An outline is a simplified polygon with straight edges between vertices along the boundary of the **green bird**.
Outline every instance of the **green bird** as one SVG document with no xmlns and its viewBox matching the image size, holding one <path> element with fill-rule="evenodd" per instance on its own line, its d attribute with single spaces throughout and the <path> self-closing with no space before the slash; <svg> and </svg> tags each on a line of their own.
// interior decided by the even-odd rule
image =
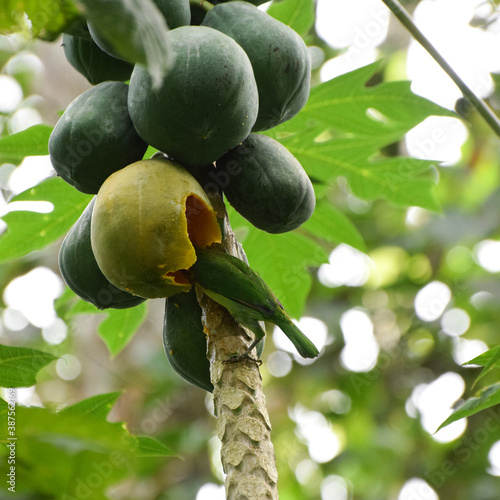
<svg viewBox="0 0 500 500">
<path fill-rule="evenodd" d="M 197 260 L 188 272 L 188 278 L 202 288 L 205 294 L 227 309 L 237 322 L 254 332 L 256 337 L 254 341 L 244 354 L 235 358 L 241 359 L 247 357 L 251 351 L 264 337 L 266 332 L 258 322 L 267 321 L 276 325 L 286 334 L 302 357 L 307 358 L 314 358 L 320 353 L 315 346 L 300 330 L 292 321 L 285 311 L 282 305 L 268 286 L 246 263 L 235 257 L 220 251 L 196 249 Z"/>
</svg>

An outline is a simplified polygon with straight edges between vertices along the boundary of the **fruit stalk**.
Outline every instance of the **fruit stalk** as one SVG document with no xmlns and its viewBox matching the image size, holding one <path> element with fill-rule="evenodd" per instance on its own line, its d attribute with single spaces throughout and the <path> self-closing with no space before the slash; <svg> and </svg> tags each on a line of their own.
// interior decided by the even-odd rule
<svg viewBox="0 0 500 500">
<path fill-rule="evenodd" d="M 210 2 L 206 0 L 189 0 L 190 5 L 201 8 L 207 12 L 213 9 L 214 5 Z"/>
<path fill-rule="evenodd" d="M 214 412 L 217 419 L 217 432 L 222 445 L 221 459 L 225 475 L 226 499 L 267 500 L 278 499 L 276 461 L 270 435 L 271 428 L 262 387 L 262 380 L 257 363 L 247 359 L 236 363 L 223 363 L 234 354 L 245 352 L 253 339 L 253 334 L 239 325 L 224 308 L 197 289 L 198 299 L 202 309 L 202 321 L 208 334 L 207 356 L 210 362 L 211 379 L 214 386 Z M 240 258 L 244 258 L 243 250 L 235 238 L 225 214 L 225 235 L 223 246 L 227 252 Z"/>
<path fill-rule="evenodd" d="M 408 31 L 423 47 L 427 51 L 458 87 L 462 93 L 470 102 L 488 124 L 498 137 L 500 137 L 500 121 L 492 111 L 481 98 L 477 96 L 441 55 L 424 35 L 417 27 L 408 13 L 397 0 L 382 0 L 394 15 Z"/>
</svg>

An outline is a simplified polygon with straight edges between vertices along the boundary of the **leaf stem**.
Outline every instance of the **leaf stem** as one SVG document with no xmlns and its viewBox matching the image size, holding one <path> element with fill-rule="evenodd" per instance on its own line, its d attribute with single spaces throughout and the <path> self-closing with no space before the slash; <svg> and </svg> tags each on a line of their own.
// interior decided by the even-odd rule
<svg viewBox="0 0 500 500">
<path fill-rule="evenodd" d="M 459 88 L 463 94 L 472 104 L 498 137 L 500 137 L 500 121 L 497 117 L 481 98 L 477 96 L 441 55 L 419 29 L 415 24 L 409 14 L 397 0 L 382 0 L 394 15 L 403 25 L 408 31 L 424 48 L 447 74 Z"/>
</svg>

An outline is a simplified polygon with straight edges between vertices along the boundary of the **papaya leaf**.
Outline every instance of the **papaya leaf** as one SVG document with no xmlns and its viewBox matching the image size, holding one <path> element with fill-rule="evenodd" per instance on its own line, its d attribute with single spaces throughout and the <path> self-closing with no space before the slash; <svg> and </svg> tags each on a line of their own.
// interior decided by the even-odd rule
<svg viewBox="0 0 500 500">
<path fill-rule="evenodd" d="M 380 60 L 337 77 L 312 88 L 308 102 L 297 116 L 277 127 L 276 132 L 294 132 L 303 131 L 318 125 L 334 129 L 340 133 L 366 137 L 378 138 L 381 144 L 389 144 L 398 140 L 408 131 L 431 115 L 457 117 L 455 113 L 413 93 L 410 81 L 394 81 L 384 82 L 374 86 L 366 86 L 369 80 L 380 67 Z"/>
<path fill-rule="evenodd" d="M 86 206 L 90 202 L 91 196 L 81 193 L 59 178 L 50 178 L 14 197 L 11 201 L 46 201 L 53 204 L 53 211 L 49 213 L 40 213 L 28 211 L 17 211 L 9 212 L 2 218 L 7 225 L 6 229 L 0 236 L 0 262 L 6 262 L 26 255 L 33 251 L 46 247 L 64 235 L 79 217 Z"/>
<path fill-rule="evenodd" d="M 132 63 L 137 63 L 146 66 L 155 83 L 159 83 L 162 77 L 169 67 L 172 55 L 169 49 L 169 44 L 166 37 L 168 30 L 164 17 L 152 0 L 78 0 L 79 4 L 84 7 L 87 18 L 99 35 L 112 45 L 115 50 L 126 60 Z"/>
<path fill-rule="evenodd" d="M 463 364 L 466 365 L 478 365 L 483 366 L 483 369 L 476 379 L 473 385 L 474 386 L 484 377 L 489 373 L 496 368 L 500 368 L 500 345 L 485 352 L 471 360 Z"/>
<path fill-rule="evenodd" d="M 431 168 L 434 162 L 427 160 L 422 160 L 413 158 L 393 157 L 389 158 L 375 157 L 376 151 L 372 141 L 355 138 L 339 138 L 317 143 L 298 134 L 281 140 L 282 144 L 286 146 L 301 163 L 309 175 L 323 182 L 328 183 L 341 176 L 346 178 L 354 194 L 362 199 L 371 200 L 382 198 L 401 206 L 419 206 L 430 210 L 439 211 L 440 207 L 435 192 L 436 185 Z"/>
<path fill-rule="evenodd" d="M 271 16 L 289 26 L 299 34 L 304 35 L 310 30 L 314 23 L 315 17 L 315 5 L 313 0 L 281 0 L 283 1 L 272 2 L 267 12 Z"/>
<path fill-rule="evenodd" d="M 57 412 L 45 408 L 16 406 L 16 435 L 23 437 L 16 444 L 17 482 L 23 486 L 23 492 L 32 492 L 48 498 L 83 498 L 106 499 L 106 488 L 125 477 L 149 456 L 173 456 L 174 452 L 155 440 L 132 435 L 121 422 L 107 422 L 107 414 L 118 393 L 97 395 Z M 3 401 L 0 407 L 0 427 L 7 428 L 7 418 L 6 405 Z M 0 473 L 4 473 L 7 461 L 1 461 L 0 466 Z"/>
<path fill-rule="evenodd" d="M 63 408 L 60 413 L 66 414 L 71 413 L 81 415 L 91 415 L 105 419 L 108 415 L 116 401 L 121 394 L 121 392 L 114 392 L 112 393 L 101 394 L 86 399 L 67 407 Z"/>
<path fill-rule="evenodd" d="M 9 136 L 0 139 L 0 162 L 6 162 L 18 165 L 26 156 L 31 156 L 48 155 L 48 141 L 53 128 L 45 125 L 35 125 L 25 130 Z"/>
<path fill-rule="evenodd" d="M 0 9 L 0 33 L 7 34 L 11 34 L 20 31 L 28 34 L 31 30 L 31 35 L 47 41 L 53 41 L 70 25 L 80 18 L 80 13 L 75 3 L 71 0 L 3 0 Z"/>
<path fill-rule="evenodd" d="M 105 343 L 112 358 L 119 354 L 131 340 L 146 317 L 147 313 L 147 302 L 142 303 L 134 307 L 125 309 L 116 309 L 110 308 L 102 311 L 92 304 L 85 301 L 73 294 L 72 299 L 77 299 L 71 306 L 65 305 L 64 317 L 67 321 L 70 317 L 83 314 L 98 314 L 105 315 L 103 320 L 99 325 L 96 331 Z"/>
<path fill-rule="evenodd" d="M 175 456 L 175 453 L 165 445 L 155 439 L 145 436 L 136 436 L 135 438 L 137 443 L 139 456 L 144 457 L 158 457 Z"/>
<path fill-rule="evenodd" d="M 457 117 L 455 113 L 411 92 L 409 81 L 386 82 L 373 86 L 367 86 L 368 81 L 379 67 L 377 62 L 345 74 L 312 88 L 310 98 L 301 112 L 294 118 L 267 132 L 287 147 L 302 164 L 310 176 L 327 184 L 340 175 L 345 177 L 354 193 L 361 198 L 371 200 L 382 198 L 399 205 L 408 206 L 416 205 L 431 210 L 439 210 L 431 161 L 399 157 L 384 157 L 380 151 L 383 147 L 400 140 L 408 131 L 431 115 Z"/>
<path fill-rule="evenodd" d="M 437 430 L 441 429 L 453 422 L 473 415 L 481 411 L 496 405 L 500 403 L 500 383 L 494 384 L 481 390 L 477 396 L 470 398 L 462 405 L 458 408 L 441 424 Z"/>
<path fill-rule="evenodd" d="M 105 343 L 113 358 L 125 347 L 135 334 L 140 326 L 146 318 L 147 310 L 147 303 L 145 302 L 134 307 L 126 309 L 107 309 L 108 316 L 98 327 L 98 333 Z"/>
<path fill-rule="evenodd" d="M 20 387 L 28 387 L 36 384 L 36 376 L 39 371 L 57 358 L 51 354 L 37 350 L 28 348 L 0 345 L 0 386 L 7 388 Z"/>
<path fill-rule="evenodd" d="M 137 306 L 126 309 L 107 309 L 108 317 L 97 327 L 97 332 L 107 346 L 112 357 L 114 357 L 130 342 L 140 326 L 146 318 L 147 310 L 146 301 Z"/>
<path fill-rule="evenodd" d="M 314 212 L 311 218 L 302 225 L 300 231 L 303 231 L 331 243 L 345 243 L 361 251 L 366 252 L 366 246 L 362 236 L 353 223 L 349 220 L 345 214 L 325 200 L 320 200 L 317 204 Z"/>
<path fill-rule="evenodd" d="M 73 304 L 68 311 L 66 317 L 82 314 L 102 314 L 106 312 L 99 309 L 94 305 L 82 299 L 78 298 L 77 302 L 73 302 Z"/>
</svg>

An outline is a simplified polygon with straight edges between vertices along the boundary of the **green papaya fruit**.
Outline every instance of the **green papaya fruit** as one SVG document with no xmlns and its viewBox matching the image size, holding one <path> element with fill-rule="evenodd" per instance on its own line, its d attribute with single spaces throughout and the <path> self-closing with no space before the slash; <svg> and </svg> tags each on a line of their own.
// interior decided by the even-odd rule
<svg viewBox="0 0 500 500">
<path fill-rule="evenodd" d="M 270 0 L 244 0 L 248 3 L 250 3 L 256 6 L 262 5 L 263 4 L 269 1 Z M 225 3 L 233 0 L 211 0 L 211 4 L 212 2 L 214 5 L 222 3 Z"/>
<path fill-rule="evenodd" d="M 217 5 L 207 13 L 201 25 L 214 28 L 233 38 L 246 52 L 252 64 L 259 95 L 259 114 L 252 131 L 262 131 L 273 127 L 295 116 L 304 106 L 309 96 L 311 67 L 307 48 L 303 40 L 294 30 L 247 2 L 232 1 Z"/>
<path fill-rule="evenodd" d="M 181 26 L 186 26 L 190 24 L 191 19 L 190 0 L 153 0 L 153 1 L 163 16 L 168 28 L 172 30 Z M 103 51 L 116 58 L 123 58 L 120 54 L 109 42 L 94 25 L 91 21 L 88 25 L 91 37 Z"/>
<path fill-rule="evenodd" d="M 314 190 L 310 180 L 298 160 L 281 144 L 268 136 L 252 133 L 242 144 L 222 156 L 216 163 L 219 174 L 218 178 L 224 181 L 222 188 L 227 199 L 233 207 L 237 211 L 259 229 L 272 233 L 281 233 L 295 229 L 312 216 L 315 206 Z"/>
<path fill-rule="evenodd" d="M 80 16 L 76 18 L 68 25 L 64 27 L 63 33 L 68 35 L 86 39 L 87 40 L 92 40 L 88 27 L 87 20 L 84 15 L 80 15 Z"/>
<path fill-rule="evenodd" d="M 148 145 L 137 135 L 129 115 L 127 105 L 128 85 L 122 82 L 103 82 L 81 94 L 68 107 L 57 123 L 49 139 L 49 154 L 53 166 L 59 176 L 82 192 L 95 195 L 105 179 L 114 172 L 142 158 Z"/>
<path fill-rule="evenodd" d="M 158 89 L 154 87 L 151 76 L 144 67 L 136 65 L 131 76 L 128 103 L 130 115 L 139 135 L 149 144 L 173 157 L 177 161 L 187 166 L 203 166 L 211 163 L 247 137 L 256 119 L 258 108 L 258 95 L 251 64 L 242 48 L 231 38 L 214 29 L 200 26 L 188 26 L 169 31 L 167 35 L 174 57 L 173 65 L 164 77 Z"/>
<path fill-rule="evenodd" d="M 163 343 L 166 356 L 173 369 L 183 378 L 190 383 L 209 392 L 213 392 L 213 385 L 210 378 L 210 365 L 207 356 L 207 339 L 203 327 L 201 319 L 202 312 L 196 297 L 195 289 L 193 288 L 187 292 L 179 293 L 166 299 L 163 332 Z"/>
<path fill-rule="evenodd" d="M 91 247 L 91 218 L 95 200 L 95 196 L 69 231 L 64 239 L 59 251 L 59 268 L 66 283 L 78 296 L 100 309 L 113 308 L 121 309 L 132 307 L 142 303 L 145 299 L 130 294 L 117 288 L 108 281 L 100 270 L 98 266 Z"/>
<path fill-rule="evenodd" d="M 65 55 L 69 63 L 93 85 L 106 81 L 126 81 L 129 79 L 133 69 L 133 65 L 123 60 L 112 57 L 100 49 L 94 41 L 74 36 L 67 34 L 63 34 L 63 46 Z"/>
</svg>

